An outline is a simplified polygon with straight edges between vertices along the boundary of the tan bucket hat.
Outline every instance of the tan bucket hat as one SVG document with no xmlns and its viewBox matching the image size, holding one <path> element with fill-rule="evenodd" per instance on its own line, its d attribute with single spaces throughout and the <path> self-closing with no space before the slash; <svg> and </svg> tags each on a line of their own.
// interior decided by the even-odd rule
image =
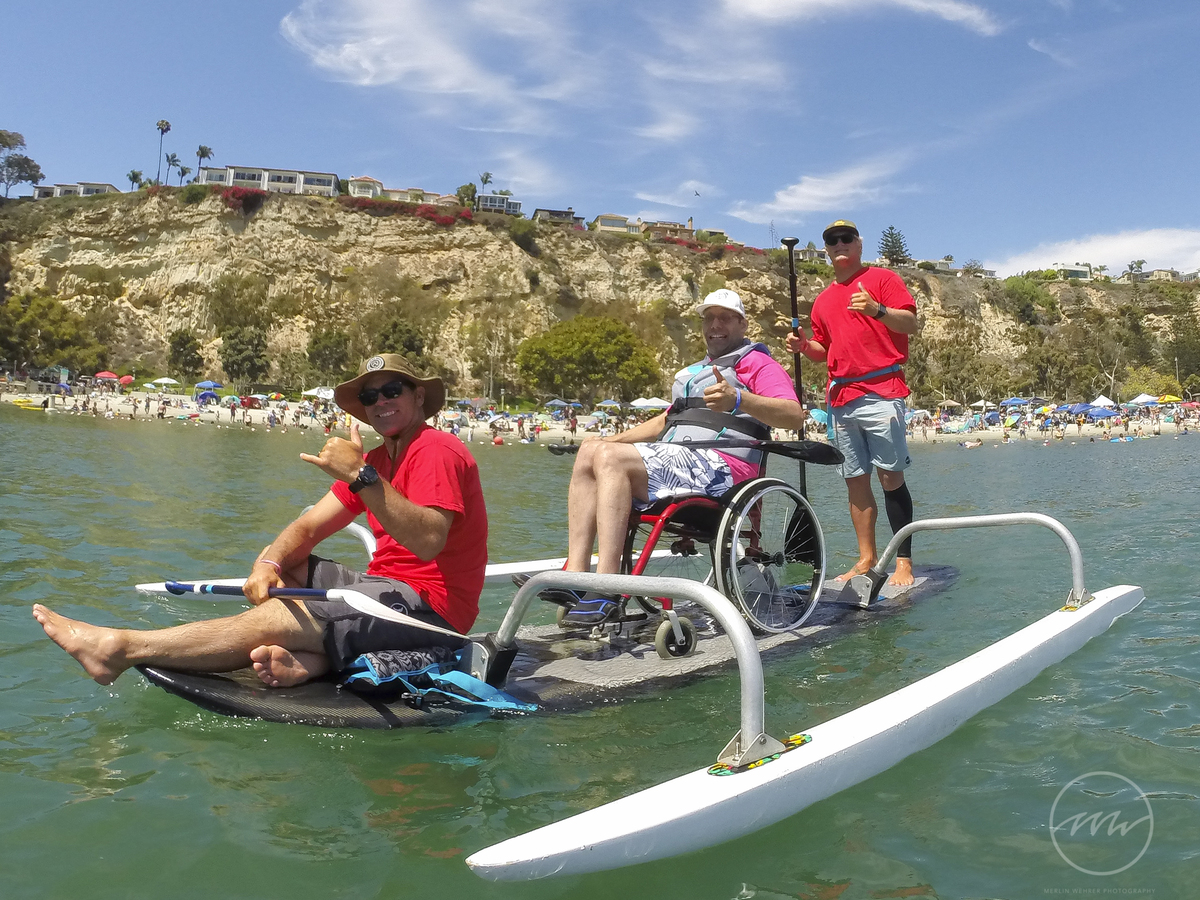
<svg viewBox="0 0 1200 900">
<path fill-rule="evenodd" d="M 412 383 L 425 389 L 423 408 L 426 419 L 433 417 L 442 408 L 445 398 L 444 384 L 439 377 L 428 377 L 418 372 L 409 361 L 401 355 L 386 353 L 373 356 L 363 362 L 356 377 L 337 386 L 334 390 L 334 400 L 340 408 L 363 421 L 367 420 L 365 408 L 357 396 L 368 377 L 377 373 L 396 373 Z"/>
</svg>

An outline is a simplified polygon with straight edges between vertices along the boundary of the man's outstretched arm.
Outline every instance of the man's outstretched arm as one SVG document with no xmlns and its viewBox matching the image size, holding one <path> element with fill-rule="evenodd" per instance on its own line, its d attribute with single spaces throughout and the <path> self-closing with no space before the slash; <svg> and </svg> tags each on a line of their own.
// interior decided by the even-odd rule
<svg viewBox="0 0 1200 900">
<path fill-rule="evenodd" d="M 275 540 L 259 555 L 243 588 L 243 593 L 255 605 L 263 603 L 268 597 L 268 588 L 288 586 L 283 574 L 305 563 L 314 548 L 324 539 L 342 529 L 354 519 L 354 514 L 343 505 L 332 492 L 328 492 L 318 503 L 287 526 Z"/>
</svg>

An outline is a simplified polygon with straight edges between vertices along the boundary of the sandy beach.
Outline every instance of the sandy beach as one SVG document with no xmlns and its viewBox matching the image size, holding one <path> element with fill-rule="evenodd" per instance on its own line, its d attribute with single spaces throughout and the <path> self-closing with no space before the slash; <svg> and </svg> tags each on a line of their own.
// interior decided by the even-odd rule
<svg viewBox="0 0 1200 900">
<path fill-rule="evenodd" d="M 50 395 L 52 413 L 99 418 L 109 421 L 142 421 L 159 419 L 160 404 L 164 399 L 169 404 L 161 418 L 175 422 L 261 432 L 301 430 L 324 434 L 326 417 L 302 414 L 296 422 L 296 404 L 290 403 L 287 411 L 280 410 L 277 404 L 261 409 L 235 409 L 231 419 L 229 408 L 209 406 L 202 408 L 186 395 L 133 392 L 122 394 L 98 394 L 93 399 L 97 412 L 82 412 L 82 398 L 9 391 L 0 396 L 0 401 L 36 408 Z M 1128 436 L 1134 438 L 1173 437 L 1185 431 L 1200 431 L 1200 417 L 1194 409 L 1174 421 L 1123 416 L 1121 426 L 1087 423 L 1080 426 L 1073 422 L 1056 431 L 1027 428 L 1024 438 L 1016 427 L 1006 430 L 997 424 L 972 432 L 938 433 L 933 426 L 914 426 L 909 435 L 909 445 L 950 444 L 969 445 L 982 440 L 980 449 L 1020 442 L 1088 442 Z M 598 430 L 584 430 L 590 416 L 579 416 L 579 425 L 573 437 L 564 421 L 542 422 L 537 438 L 527 444 L 577 443 L 598 435 Z M 460 421 L 459 438 L 473 445 L 494 445 L 494 439 L 485 419 L 470 424 Z M 509 429 L 497 432 L 504 445 L 521 443 L 513 417 Z M 349 415 L 339 414 L 330 433 L 348 434 Z M 807 432 L 809 440 L 826 440 L 823 427 Z M 374 434 L 369 424 L 359 423 L 363 435 Z M 773 439 L 788 440 L 791 436 L 774 430 Z M 270 412 L 275 411 L 276 425 L 270 425 Z M 150 397 L 149 412 L 144 402 Z"/>
</svg>

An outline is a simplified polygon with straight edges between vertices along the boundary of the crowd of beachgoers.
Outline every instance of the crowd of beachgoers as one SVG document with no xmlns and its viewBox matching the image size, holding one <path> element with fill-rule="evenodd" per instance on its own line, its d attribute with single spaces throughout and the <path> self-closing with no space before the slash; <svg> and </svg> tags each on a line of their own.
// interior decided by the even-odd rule
<svg viewBox="0 0 1200 900">
<path fill-rule="evenodd" d="M 165 391 L 98 391 L 72 396 L 17 392 L 0 393 L 0 399 L 25 408 L 121 422 L 154 420 L 261 432 L 314 431 L 319 434 L 346 433 L 350 418 L 329 400 L 316 399 L 261 401 L 258 408 L 223 405 Z M 1114 441 L 1186 434 L 1200 431 L 1200 410 L 1194 402 L 1118 409 L 1114 415 L 1100 419 L 1060 413 L 1032 414 L 1010 417 L 992 425 L 978 416 L 911 416 L 907 426 L 912 443 L 955 443 L 972 449 L 990 442 L 998 445 L 1022 441 Z M 490 407 L 460 407 L 442 410 L 431 423 L 468 443 L 496 445 L 521 444 L 576 443 L 587 438 L 618 433 L 657 412 L 653 410 L 625 410 L 581 415 L 577 410 L 551 413 L 514 413 Z M 805 432 L 804 439 L 826 440 L 824 426 L 814 418 Z M 785 440 L 796 436 L 776 431 L 774 438 Z"/>
</svg>

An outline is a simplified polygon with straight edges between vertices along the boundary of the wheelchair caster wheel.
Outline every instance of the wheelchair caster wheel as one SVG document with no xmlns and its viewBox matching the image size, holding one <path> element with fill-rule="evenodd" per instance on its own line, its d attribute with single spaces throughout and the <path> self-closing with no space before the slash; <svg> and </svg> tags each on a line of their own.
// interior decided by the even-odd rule
<svg viewBox="0 0 1200 900">
<path fill-rule="evenodd" d="M 669 619 L 664 619 L 657 629 L 655 637 L 655 648 L 660 657 L 666 659 L 687 657 L 694 652 L 697 641 L 697 633 L 695 627 L 691 621 L 684 617 L 679 617 L 678 621 L 683 635 L 683 641 L 679 642 L 676 637 L 674 629 Z"/>
</svg>

